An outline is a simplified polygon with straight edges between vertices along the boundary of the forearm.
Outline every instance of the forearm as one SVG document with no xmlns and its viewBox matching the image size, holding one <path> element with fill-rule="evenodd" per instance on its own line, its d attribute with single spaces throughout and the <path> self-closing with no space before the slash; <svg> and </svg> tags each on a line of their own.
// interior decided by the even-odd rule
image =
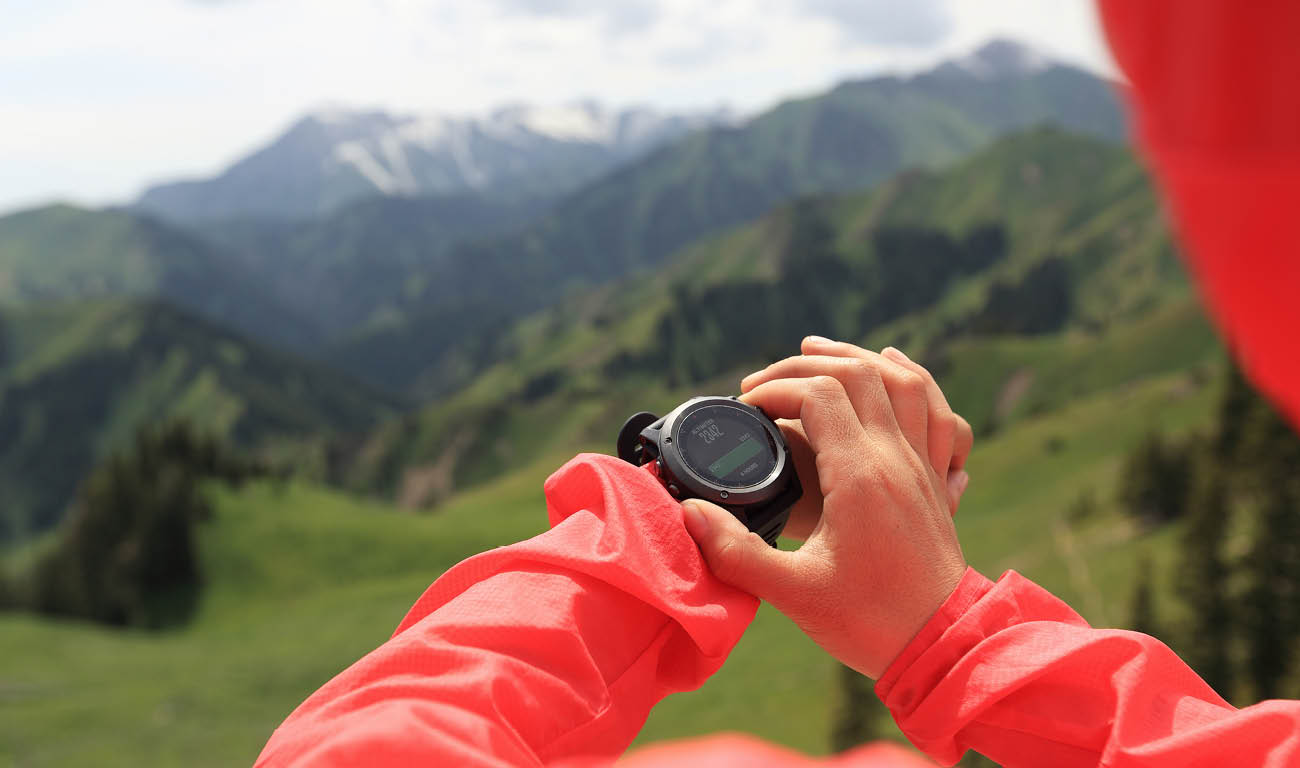
<svg viewBox="0 0 1300 768">
<path fill-rule="evenodd" d="M 582 456 L 569 463 L 548 480 L 546 491 L 553 529 L 533 539 L 478 555 L 450 569 L 427 590 L 403 621 L 392 639 L 329 682 L 295 711 L 268 743 L 260 762 L 267 765 L 336 763 L 401 764 L 449 758 L 462 765 L 539 764 L 581 755 L 616 756 L 631 742 L 654 704 L 669 693 L 696 688 L 718 668 L 753 617 L 755 599 L 713 579 L 682 526 L 679 507 L 648 474 L 604 456 Z"/>
<path fill-rule="evenodd" d="M 1240 711 L 1227 704 L 1169 649 L 1151 637 L 1132 632 L 1092 629 L 1061 601 L 1012 571 L 994 585 L 971 570 L 951 598 L 879 681 L 877 690 L 910 740 L 940 762 L 951 764 L 971 748 L 1010 768 L 1025 766 L 1174 766 L 1246 764 L 1262 766 L 1293 765 L 1300 756 L 1300 707 L 1294 702 L 1268 702 Z"/>
</svg>

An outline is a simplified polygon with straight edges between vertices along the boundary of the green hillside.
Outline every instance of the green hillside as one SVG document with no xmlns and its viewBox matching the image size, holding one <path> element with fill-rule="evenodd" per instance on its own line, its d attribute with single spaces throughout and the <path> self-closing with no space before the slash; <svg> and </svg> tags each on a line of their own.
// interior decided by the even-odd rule
<svg viewBox="0 0 1300 768">
<path fill-rule="evenodd" d="M 444 267 L 456 244 L 505 235 L 519 228 L 542 210 L 542 200 L 507 202 L 468 195 L 409 198 L 378 198 L 352 204 L 321 218 L 302 220 L 258 219 L 251 218 L 192 223 L 197 232 L 232 255 L 240 266 L 278 303 L 311 322 L 326 338 L 335 339 L 356 333 L 359 328 L 382 325 L 403 307 L 408 297 L 422 291 L 426 275 Z"/>
<path fill-rule="evenodd" d="M 340 481 L 355 489 L 386 492 L 405 504 L 433 503 L 455 489 L 491 479 L 514 462 L 579 437 L 610 440 L 624 416 L 640 407 L 666 408 L 682 395 L 704 390 L 733 391 L 740 375 L 796 350 L 799 338 L 809 333 L 902 346 L 953 380 L 952 401 L 979 429 L 986 431 L 1141 376 L 1185 369 L 1212 354 L 1217 344 L 1190 296 L 1141 169 L 1123 148 L 1044 128 L 1003 140 L 948 171 L 907 173 L 866 194 L 814 199 L 777 210 L 752 224 L 693 244 L 668 259 L 662 269 L 587 293 L 516 323 L 496 351 L 504 357 L 457 394 L 381 428 L 356 454 Z M 1048 288 L 1056 292 L 1047 319 L 1023 315 Z M 1046 325 L 1026 331 L 1014 323 L 1027 320 Z M 1122 356 L 1119 362 L 1091 364 L 1102 355 Z"/>
<path fill-rule="evenodd" d="M 540 532 L 546 524 L 540 489 L 543 477 L 584 443 L 574 440 L 562 450 L 537 456 L 489 487 L 458 496 L 433 515 L 417 516 L 299 484 L 255 484 L 240 492 L 216 491 L 216 513 L 200 534 L 207 587 L 195 622 L 165 634 L 116 630 L 16 615 L 0 616 L 0 761 L 22 765 L 248 765 L 276 725 L 298 702 L 342 668 L 385 639 L 428 582 L 463 556 Z M 1179 373 L 1137 379 L 1012 426 L 992 439 L 979 441 L 969 465 L 973 481 L 957 520 L 967 559 L 990 576 L 1015 567 L 1050 588 L 1099 625 L 1125 625 L 1133 562 L 1144 552 L 1162 567 L 1172 559 L 1177 527 L 1142 534 L 1111 504 L 1120 457 L 1152 427 L 1176 432 L 1209 423 L 1217 389 L 1195 375 Z M 640 742 L 724 730 L 752 730 L 765 738 L 815 753 L 827 752 L 834 669 L 829 659 L 780 615 L 765 606 L 722 670 L 699 691 L 672 697 L 655 709 Z M 1098 508 L 1085 519 L 1069 518 L 1067 511 L 1084 492 L 1094 494 Z M 1171 585 L 1159 583 L 1160 615 L 1176 618 Z"/>
<path fill-rule="evenodd" d="M 0 307 L 103 298 L 160 299 L 256 337 L 297 347 L 315 341 L 317 329 L 270 298 L 258 283 L 227 256 L 198 238 L 150 218 L 119 210 L 92 211 L 65 205 L 53 205 L 0 217 Z"/>
<path fill-rule="evenodd" d="M 0 465 L 0 542 L 21 538 L 55 524 L 76 485 L 95 462 L 128 441 L 138 426 L 182 417 L 203 431 L 251 448 L 274 436 L 302 436 L 362 430 L 372 425 L 392 408 L 369 390 L 317 365 L 305 363 L 161 304 L 120 299 L 47 304 L 0 311 L 0 335 L 9 354 L 0 356 Z"/>
<path fill-rule="evenodd" d="M 737 127 L 719 127 L 698 132 L 579 190 L 540 221 L 511 237 L 461 246 L 454 255 L 423 268 L 414 290 L 388 322 L 364 330 L 335 349 L 330 359 L 381 386 L 426 396 L 454 391 L 510 348 L 501 336 L 520 315 L 546 307 L 576 288 L 597 285 L 662 262 L 669 254 L 701 237 L 739 225 L 798 197 L 865 189 L 906 168 L 941 168 L 1011 132 L 1051 122 L 1083 134 L 1117 142 L 1124 135 L 1121 114 L 1110 84 L 1080 70 L 1058 65 L 1039 70 L 976 75 L 954 65 L 913 77 L 882 77 L 846 83 L 822 95 L 786 102 Z M 404 353 L 416 345 L 426 352 L 419 357 Z"/>
</svg>

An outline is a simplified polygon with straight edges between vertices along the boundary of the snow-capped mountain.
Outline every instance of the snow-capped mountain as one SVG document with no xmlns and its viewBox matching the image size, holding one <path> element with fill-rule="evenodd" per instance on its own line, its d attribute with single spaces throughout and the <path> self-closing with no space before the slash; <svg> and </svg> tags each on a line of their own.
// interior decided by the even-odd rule
<svg viewBox="0 0 1300 768">
<path fill-rule="evenodd" d="M 136 204 L 139 208 L 175 219 L 210 219 L 244 215 L 301 217 L 325 213 L 345 204 L 370 197 L 469 194 L 512 199 L 560 196 L 686 132 L 729 119 L 725 111 L 690 114 L 666 114 L 643 108 L 613 110 L 588 102 L 555 107 L 507 106 L 481 116 L 397 115 L 381 112 L 334 110 L 309 113 L 267 146 L 243 158 L 215 178 L 162 184 L 147 189 Z"/>
</svg>

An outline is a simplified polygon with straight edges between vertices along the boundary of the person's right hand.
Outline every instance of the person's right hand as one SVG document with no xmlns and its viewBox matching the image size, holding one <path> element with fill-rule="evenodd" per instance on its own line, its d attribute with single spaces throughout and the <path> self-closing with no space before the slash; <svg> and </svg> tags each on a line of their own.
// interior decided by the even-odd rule
<svg viewBox="0 0 1300 768">
<path fill-rule="evenodd" d="M 873 365 L 846 365 L 841 358 L 808 355 L 786 373 L 793 378 L 772 378 L 751 388 L 741 399 L 764 410 L 772 418 L 799 419 L 815 458 L 817 482 L 823 501 L 820 518 L 803 546 L 793 553 L 773 549 L 722 508 L 694 499 L 683 504 L 686 525 L 715 576 L 772 603 L 832 655 L 866 675 L 876 679 L 949 596 L 966 569 L 951 517 L 949 489 L 931 465 L 928 430 L 929 392 L 922 382 L 891 394 Z"/>
<path fill-rule="evenodd" d="M 878 354 L 852 344 L 811 336 L 804 339 L 801 345 L 803 355 L 785 359 L 744 377 L 740 384 L 742 394 L 767 380 L 800 376 L 797 371 L 807 366 L 814 356 L 840 357 L 844 366 L 871 366 L 880 374 L 887 392 L 900 394 L 923 383 L 927 391 L 927 445 L 932 466 L 948 487 L 951 513 L 956 513 L 970 479 L 964 467 L 973 445 L 973 431 L 968 422 L 953 410 L 930 372 L 895 348 L 887 348 Z M 775 421 L 782 431 L 805 492 L 792 508 L 782 536 L 803 541 L 812 532 L 820 518 L 823 500 L 818 487 L 815 458 L 802 425 L 798 420 L 780 419 Z"/>
</svg>

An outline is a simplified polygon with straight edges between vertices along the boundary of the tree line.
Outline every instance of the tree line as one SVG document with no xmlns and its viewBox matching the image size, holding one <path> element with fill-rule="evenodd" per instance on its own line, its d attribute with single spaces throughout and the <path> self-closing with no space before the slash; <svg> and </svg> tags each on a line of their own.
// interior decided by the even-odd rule
<svg viewBox="0 0 1300 768">
<path fill-rule="evenodd" d="M 203 482 L 214 479 L 234 484 L 267 471 L 261 464 L 238 456 L 217 439 L 201 434 L 184 422 L 138 430 L 129 448 L 111 455 L 85 479 L 55 535 L 25 570 L 0 581 L 0 608 L 79 618 L 117 626 L 162 627 L 186 621 L 196 607 L 203 580 L 197 544 L 197 527 L 213 513 L 203 493 Z"/>
<path fill-rule="evenodd" d="M 876 327 L 932 304 L 942 296 L 952 280 L 981 271 L 1003 259 L 1007 249 L 1002 226 L 991 224 L 977 227 L 961 237 L 927 227 L 886 227 L 872 231 L 866 258 L 849 258 L 837 248 L 837 234 L 817 200 L 807 200 L 787 210 L 776 280 L 743 279 L 705 285 L 679 282 L 671 288 L 672 303 L 654 331 L 650 347 L 641 353 L 620 355 L 611 361 L 606 372 L 614 376 L 633 371 L 663 375 L 675 386 L 702 381 L 741 364 L 784 357 L 804 336 L 815 333 L 835 338 L 859 338 Z M 974 319 L 988 332 L 1019 332 L 1022 322 L 1010 321 L 992 310 Z M 989 303 L 1006 300 L 1000 292 Z M 1043 323 L 1035 318 L 1028 323 L 1036 328 Z"/>
<path fill-rule="evenodd" d="M 1183 625 L 1166 626 L 1155 613 L 1150 597 L 1152 572 L 1140 576 L 1135 587 L 1133 624 L 1160 635 L 1217 691 L 1231 702 L 1246 703 L 1269 698 L 1300 696 L 1300 550 L 1300 439 L 1286 421 L 1234 370 L 1229 374 L 1212 432 L 1175 440 L 1154 433 L 1129 455 L 1121 474 L 1119 497 L 1123 509 L 1147 527 L 1183 519 L 1179 558 L 1170 576 L 1189 617 Z"/>
</svg>

